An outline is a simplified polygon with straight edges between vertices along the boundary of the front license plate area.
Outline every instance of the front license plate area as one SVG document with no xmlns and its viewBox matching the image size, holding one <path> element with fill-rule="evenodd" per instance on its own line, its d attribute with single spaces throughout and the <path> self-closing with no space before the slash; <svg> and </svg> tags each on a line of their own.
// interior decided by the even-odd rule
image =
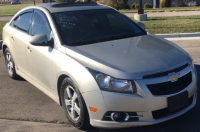
<svg viewBox="0 0 200 132">
<path fill-rule="evenodd" d="M 184 106 L 188 104 L 188 91 L 186 91 L 177 95 L 173 96 L 167 98 L 168 102 L 168 107 L 169 111 L 173 111 L 178 109 L 179 108 Z"/>
</svg>

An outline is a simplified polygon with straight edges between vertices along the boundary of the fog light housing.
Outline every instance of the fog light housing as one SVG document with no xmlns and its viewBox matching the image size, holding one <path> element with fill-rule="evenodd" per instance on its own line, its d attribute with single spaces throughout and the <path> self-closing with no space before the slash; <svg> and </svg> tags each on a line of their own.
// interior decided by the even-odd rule
<svg viewBox="0 0 200 132">
<path fill-rule="evenodd" d="M 117 121 L 120 117 L 120 113 L 118 112 L 115 112 L 111 113 L 111 118 L 113 121 Z"/>
<path fill-rule="evenodd" d="M 122 122 L 135 121 L 139 121 L 139 118 L 144 116 L 140 115 L 136 115 L 138 114 L 135 112 L 121 112 L 109 111 L 107 112 L 106 112 L 103 118 L 104 121 L 113 121 Z"/>
</svg>

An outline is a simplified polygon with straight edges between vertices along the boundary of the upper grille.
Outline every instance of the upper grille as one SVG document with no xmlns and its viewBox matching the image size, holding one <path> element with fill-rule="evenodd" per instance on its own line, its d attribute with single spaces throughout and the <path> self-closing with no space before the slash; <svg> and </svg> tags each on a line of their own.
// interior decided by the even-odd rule
<svg viewBox="0 0 200 132">
<path fill-rule="evenodd" d="M 188 100 L 188 104 L 173 111 L 169 111 L 168 108 L 160 109 L 161 110 L 152 111 L 152 114 L 154 119 L 158 119 L 171 115 L 176 113 L 184 109 L 189 106 L 193 103 L 194 96 L 190 97 Z"/>
<path fill-rule="evenodd" d="M 174 82 L 169 81 L 167 82 L 162 83 L 154 84 L 147 85 L 148 88 L 153 95 L 166 95 L 173 94 L 179 92 L 187 87 L 192 81 L 192 74 L 190 71 L 189 73 L 183 76 L 176 81 Z"/>
<path fill-rule="evenodd" d="M 180 71 L 184 69 L 189 65 L 187 64 L 186 64 L 182 66 L 172 70 L 163 72 L 161 73 L 154 74 L 148 75 L 143 76 L 143 79 L 154 78 L 159 77 L 166 76 L 170 73 L 176 72 L 175 73 Z"/>
</svg>

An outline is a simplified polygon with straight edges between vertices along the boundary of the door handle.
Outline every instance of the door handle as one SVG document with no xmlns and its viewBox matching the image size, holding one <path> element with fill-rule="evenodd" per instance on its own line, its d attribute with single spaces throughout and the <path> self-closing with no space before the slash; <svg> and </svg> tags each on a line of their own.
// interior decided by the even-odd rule
<svg viewBox="0 0 200 132">
<path fill-rule="evenodd" d="M 29 46 L 27 48 L 28 52 L 32 52 L 32 51 Z"/>
<path fill-rule="evenodd" d="M 11 37 L 12 41 L 14 41 L 14 37 L 13 36 Z"/>
</svg>

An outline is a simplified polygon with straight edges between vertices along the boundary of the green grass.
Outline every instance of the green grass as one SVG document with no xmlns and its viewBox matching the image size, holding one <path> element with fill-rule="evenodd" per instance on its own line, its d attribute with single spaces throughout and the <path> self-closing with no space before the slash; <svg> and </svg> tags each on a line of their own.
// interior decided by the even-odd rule
<svg viewBox="0 0 200 132">
<path fill-rule="evenodd" d="M 0 40 L 2 40 L 2 29 L 4 26 L 8 21 L 0 21 Z"/>
<path fill-rule="evenodd" d="M 15 14 L 21 9 L 28 6 L 31 6 L 31 4 L 23 4 L 19 5 L 8 5 L 0 6 L 0 16 L 13 16 Z"/>
<path fill-rule="evenodd" d="M 150 12 L 170 12 L 185 11 L 199 11 L 200 10 L 200 6 L 195 6 L 197 7 L 172 7 L 160 8 L 152 9 L 154 8 L 149 9 L 145 9 L 144 11 L 145 13 Z M 123 9 L 118 11 L 121 11 L 119 12 L 126 13 L 137 13 L 137 10 L 133 9 Z"/>
<path fill-rule="evenodd" d="M 28 6 L 32 6 L 33 5 L 33 1 L 32 3 L 26 4 L 15 5 L 5 4 L 0 4 L 0 16 L 12 16 L 16 13 L 21 9 Z M 195 6 L 197 7 L 172 7 L 160 8 L 152 9 L 154 8 L 148 9 L 143 10 L 146 12 L 144 13 L 149 12 L 169 12 L 184 11 L 200 11 L 200 6 Z M 124 13 L 136 13 L 137 11 L 138 10 L 128 9 L 127 9 L 118 10 L 121 12 Z M 36 3 L 36 5 L 45 4 L 43 3 Z"/>
<path fill-rule="evenodd" d="M 33 4 L 34 3 L 31 3 L 27 4 L 14 5 L 6 4 L 0 4 L 0 16 L 12 16 L 16 13 L 21 9 L 28 6 L 32 6 Z M 200 6 L 195 6 L 197 7 L 172 7 L 160 8 L 152 9 L 154 8 L 149 9 L 145 9 L 144 11 L 145 13 L 148 12 L 169 12 L 184 11 L 200 11 Z M 138 10 L 130 9 L 123 9 L 118 11 L 121 11 L 119 12 L 126 13 L 136 13 L 137 11 Z M 36 3 L 36 5 L 45 4 L 43 3 Z"/>
<path fill-rule="evenodd" d="M 146 31 L 150 32 L 154 34 L 161 34 L 178 33 L 189 33 L 200 32 L 200 16 L 183 16 L 179 17 L 150 17 L 149 16 L 148 21 L 142 21 L 146 26 Z M 2 38 L 1 39 L 2 35 L 1 33 L 3 31 L 1 30 L 2 28 L 6 23 L 5 21 L 0 21 L 0 41 Z M 136 21 L 132 18 L 135 22 L 139 22 L 137 21 Z"/>
<path fill-rule="evenodd" d="M 146 31 L 150 32 L 154 34 L 161 34 L 178 33 L 187 33 L 200 32 L 200 16 L 183 16 L 179 17 L 150 17 L 149 16 L 148 21 L 142 21 L 146 26 Z M 136 21 L 132 18 L 135 22 L 139 22 L 137 21 Z"/>
<path fill-rule="evenodd" d="M 12 5 L 8 4 L 10 5 L 6 4 L 7 5 L 3 4 L 0 4 L 0 16 L 13 16 L 14 15 L 21 9 L 28 6 L 33 6 L 33 4 L 26 4 Z M 37 3 L 36 4 L 37 6 Z"/>
</svg>

